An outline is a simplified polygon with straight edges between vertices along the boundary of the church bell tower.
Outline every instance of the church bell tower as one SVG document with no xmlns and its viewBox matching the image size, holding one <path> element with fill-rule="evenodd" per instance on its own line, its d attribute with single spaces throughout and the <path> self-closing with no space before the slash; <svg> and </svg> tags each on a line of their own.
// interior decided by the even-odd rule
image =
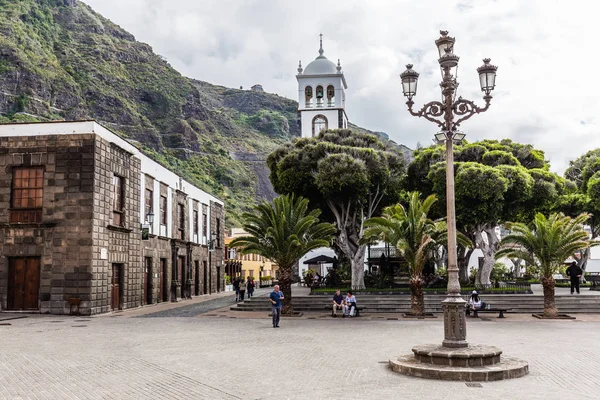
<svg viewBox="0 0 600 400">
<path fill-rule="evenodd" d="M 348 128 L 348 120 L 345 110 L 345 92 L 347 85 L 339 59 L 337 65 L 324 56 L 323 43 L 323 37 L 321 33 L 319 56 L 303 69 L 300 61 L 296 77 L 298 82 L 299 104 L 298 111 L 302 136 L 308 138 L 317 136 L 321 130 L 326 129 Z"/>
</svg>

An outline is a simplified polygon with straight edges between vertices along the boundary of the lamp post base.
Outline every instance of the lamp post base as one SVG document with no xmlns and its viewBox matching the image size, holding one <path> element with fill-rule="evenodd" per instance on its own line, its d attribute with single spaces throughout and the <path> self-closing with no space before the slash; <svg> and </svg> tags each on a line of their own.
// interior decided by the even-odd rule
<svg viewBox="0 0 600 400">
<path fill-rule="evenodd" d="M 449 294 L 447 298 L 442 302 L 442 306 L 444 319 L 444 335 L 443 346 L 450 348 L 463 348 L 468 346 L 468 342 L 466 340 L 466 312 L 465 308 L 466 304 L 465 300 L 458 294 Z"/>
<path fill-rule="evenodd" d="M 417 346 L 412 349 L 413 354 L 391 359 L 389 361 L 390 368 L 395 372 L 405 375 L 429 379 L 464 381 L 492 381 L 522 377 L 529 373 L 529 368 L 527 362 L 515 358 L 501 357 L 502 352 L 498 347 L 479 345 L 470 346 L 459 349 L 454 349 L 432 344 Z"/>
</svg>

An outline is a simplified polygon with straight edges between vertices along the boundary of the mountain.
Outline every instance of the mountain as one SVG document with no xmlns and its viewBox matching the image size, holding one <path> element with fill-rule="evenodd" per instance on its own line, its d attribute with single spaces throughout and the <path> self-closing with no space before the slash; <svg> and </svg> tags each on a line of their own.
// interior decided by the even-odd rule
<svg viewBox="0 0 600 400">
<path fill-rule="evenodd" d="M 300 134 L 296 119 L 297 102 L 270 93 L 227 88 L 183 77 L 162 57 L 154 53 L 150 46 L 136 41 L 133 35 L 95 12 L 79 0 L 0 0 L 0 123 L 57 120 L 95 119 L 130 141 L 158 161 L 174 169 L 200 187 L 223 199 L 227 205 L 228 226 L 238 224 L 241 213 L 250 209 L 257 198 L 272 199 L 275 195 L 268 179 L 268 170 L 264 161 L 271 151 Z"/>
</svg>

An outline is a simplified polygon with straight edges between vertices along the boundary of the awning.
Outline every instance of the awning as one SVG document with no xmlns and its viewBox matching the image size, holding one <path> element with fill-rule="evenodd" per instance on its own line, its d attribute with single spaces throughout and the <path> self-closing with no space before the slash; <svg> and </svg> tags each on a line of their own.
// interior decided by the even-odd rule
<svg viewBox="0 0 600 400">
<path fill-rule="evenodd" d="M 304 261 L 303 265 L 304 264 L 317 264 L 332 263 L 337 262 L 337 260 L 334 256 L 334 258 L 324 255 L 320 255 L 314 258 Z"/>
</svg>

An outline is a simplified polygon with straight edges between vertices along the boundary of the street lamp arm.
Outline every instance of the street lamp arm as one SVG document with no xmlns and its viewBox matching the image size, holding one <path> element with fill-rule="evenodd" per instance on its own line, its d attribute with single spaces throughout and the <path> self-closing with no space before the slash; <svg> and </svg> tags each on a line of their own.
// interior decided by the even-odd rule
<svg viewBox="0 0 600 400">
<path fill-rule="evenodd" d="M 424 118 L 430 121 L 435 123 L 443 129 L 445 122 L 433 117 L 439 117 L 445 114 L 445 105 L 438 101 L 433 101 L 426 104 L 417 112 L 413 111 L 413 107 L 414 103 L 411 99 L 406 104 L 411 115 Z"/>
<path fill-rule="evenodd" d="M 458 127 L 460 123 L 470 118 L 474 115 L 487 111 L 489 108 L 492 96 L 486 95 L 484 98 L 486 105 L 482 107 L 477 106 L 473 101 L 465 99 L 461 97 L 453 103 L 452 108 L 453 111 L 456 116 L 461 117 L 452 123 L 452 130 Z"/>
</svg>

